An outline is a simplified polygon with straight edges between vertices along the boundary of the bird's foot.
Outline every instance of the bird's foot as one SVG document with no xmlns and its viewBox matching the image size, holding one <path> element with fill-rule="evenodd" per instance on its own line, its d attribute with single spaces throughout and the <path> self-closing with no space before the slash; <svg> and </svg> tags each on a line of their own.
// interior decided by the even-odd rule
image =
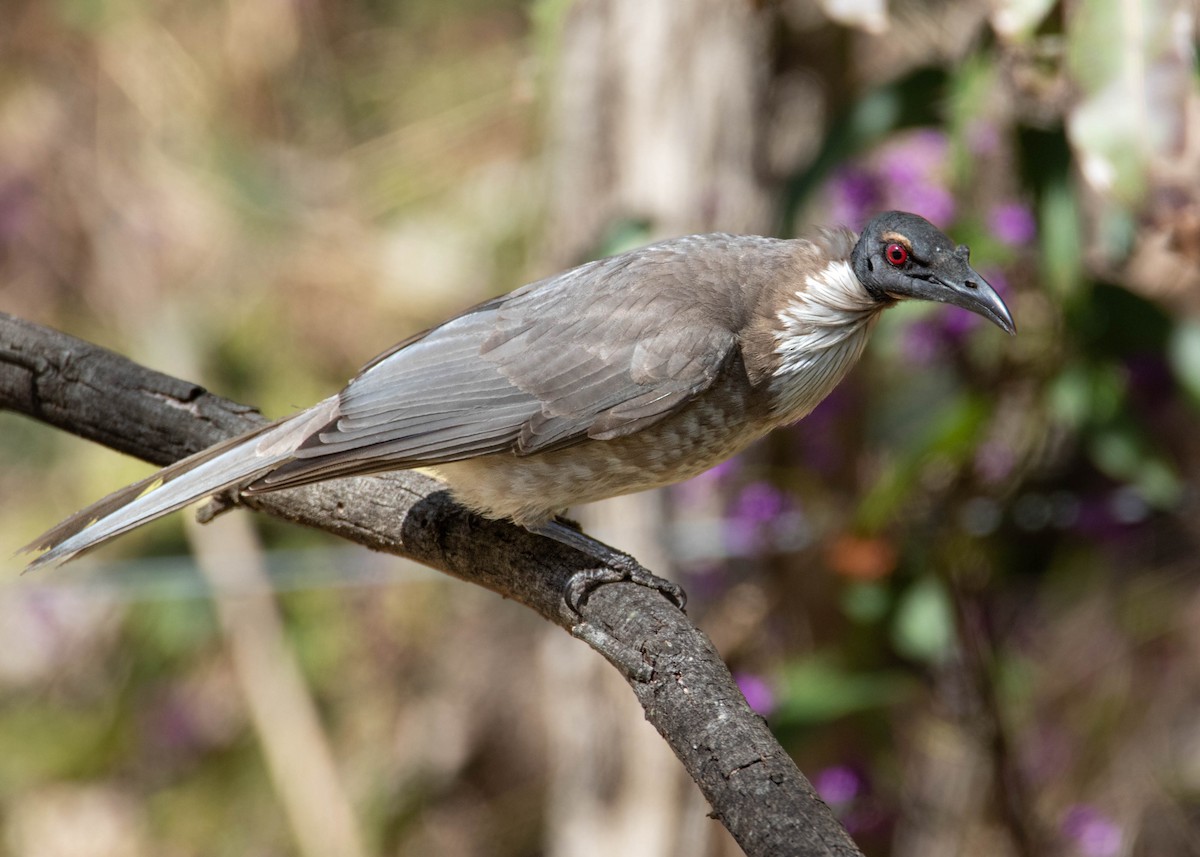
<svg viewBox="0 0 1200 857">
<path fill-rule="evenodd" d="M 570 577 L 563 591 L 563 601 L 573 617 L 578 617 L 590 594 L 601 586 L 612 583 L 630 582 L 658 591 L 682 610 L 686 607 L 687 595 L 680 585 L 655 575 L 627 554 L 616 550 L 557 520 L 553 520 L 544 524 L 528 528 L 533 532 L 540 534 L 580 551 L 600 561 L 600 566 L 579 571 Z"/>
<path fill-rule="evenodd" d="M 240 506 L 241 502 L 239 492 L 235 489 L 230 489 L 212 496 L 196 511 L 196 517 L 199 523 L 207 524 L 220 515 Z"/>
<path fill-rule="evenodd" d="M 604 566 L 586 569 L 576 573 L 570 577 L 564 590 L 564 600 L 574 613 L 578 614 L 592 592 L 601 586 L 612 583 L 631 582 L 657 591 L 681 609 L 685 609 L 687 598 L 686 593 L 680 585 L 653 574 L 628 555 L 612 550 L 612 556 L 607 558 Z"/>
</svg>

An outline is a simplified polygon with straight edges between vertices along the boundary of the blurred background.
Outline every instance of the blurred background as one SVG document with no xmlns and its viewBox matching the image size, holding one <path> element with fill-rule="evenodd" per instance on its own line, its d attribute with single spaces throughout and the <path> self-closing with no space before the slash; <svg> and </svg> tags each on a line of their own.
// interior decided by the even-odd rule
<svg viewBox="0 0 1200 857">
<path fill-rule="evenodd" d="M 1021 332 L 1014 340 L 951 308 L 905 306 L 889 313 L 854 374 L 809 418 L 722 467 L 674 489 L 579 510 L 589 529 L 686 584 L 692 617 L 714 640 L 749 698 L 870 856 L 1200 855 L 1200 140 L 1195 5 L 1185 0 L 249 0 L 5 0 L 0 28 L 0 309 L 81 336 L 280 416 L 331 393 L 379 350 L 467 305 L 565 267 L 661 237 L 705 230 L 801 235 L 810 223 L 858 225 L 879 208 L 914 209 L 972 246 L 975 266 L 1007 296 Z M 175 515 L 69 567 L 20 578 L 14 549 L 81 505 L 148 472 L 147 466 L 7 413 L 0 417 L 0 852 L 27 857 L 326 855 L 730 855 L 739 853 L 611 669 L 582 644 L 494 594 L 313 534 L 238 513 L 201 529 Z"/>
</svg>

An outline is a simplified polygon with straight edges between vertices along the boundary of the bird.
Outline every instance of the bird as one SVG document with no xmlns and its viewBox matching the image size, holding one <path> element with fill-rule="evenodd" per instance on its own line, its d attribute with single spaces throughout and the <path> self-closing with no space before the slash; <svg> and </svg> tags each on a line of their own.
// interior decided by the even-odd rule
<svg viewBox="0 0 1200 857">
<path fill-rule="evenodd" d="M 505 519 L 600 558 L 603 570 L 572 582 L 564 598 L 575 609 L 593 587 L 612 580 L 631 580 L 658 588 L 682 605 L 682 591 L 561 520 L 568 507 L 682 481 L 711 468 L 780 426 L 798 422 L 834 389 L 858 360 L 883 311 L 905 300 L 933 301 L 965 308 L 1013 335 L 1016 325 L 1002 297 L 970 266 L 970 251 L 917 214 L 890 210 L 874 216 L 857 235 L 842 226 L 791 239 L 717 233 L 674 238 L 590 262 L 488 300 L 401 342 L 369 362 L 341 391 L 306 410 L 199 452 L 103 499 L 47 531 L 22 550 L 40 553 L 29 568 L 64 562 L 111 539 L 208 496 L 260 494 L 347 476 L 417 468 L 433 471 L 459 503 L 488 518 Z"/>
</svg>

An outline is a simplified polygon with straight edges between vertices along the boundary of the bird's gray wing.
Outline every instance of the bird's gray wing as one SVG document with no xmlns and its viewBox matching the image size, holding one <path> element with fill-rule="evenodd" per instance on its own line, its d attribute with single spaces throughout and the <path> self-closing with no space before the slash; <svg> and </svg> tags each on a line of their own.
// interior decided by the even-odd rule
<svg viewBox="0 0 1200 857">
<path fill-rule="evenodd" d="M 516 306 L 500 308 L 495 329 L 484 344 L 483 355 L 510 382 L 537 400 L 539 407 L 522 425 L 513 450 L 520 454 L 531 454 L 570 445 L 588 438 L 606 440 L 634 433 L 675 412 L 710 385 L 734 353 L 737 340 L 728 323 L 695 298 L 697 291 L 688 280 L 687 258 L 657 250 L 651 257 L 619 258 L 612 266 L 599 269 L 607 276 L 598 283 L 586 276 L 569 288 L 567 283 L 528 294 Z M 574 313 L 555 309 L 564 305 L 576 307 Z M 627 287 L 637 281 L 642 287 Z"/>
<path fill-rule="evenodd" d="M 270 490 L 336 476 L 433 465 L 506 450 L 524 456 L 592 439 L 607 440 L 639 431 L 683 407 L 716 379 L 736 351 L 736 334 L 690 288 L 687 255 L 658 244 L 633 256 L 614 257 L 586 265 L 476 307 L 372 363 L 340 393 L 338 415 L 301 445 L 292 460 L 257 482 L 251 490 Z"/>
</svg>

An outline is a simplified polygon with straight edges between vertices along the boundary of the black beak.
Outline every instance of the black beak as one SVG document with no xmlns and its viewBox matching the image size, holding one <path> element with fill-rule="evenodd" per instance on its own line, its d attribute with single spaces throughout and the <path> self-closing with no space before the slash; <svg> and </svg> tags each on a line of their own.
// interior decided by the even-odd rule
<svg viewBox="0 0 1200 857">
<path fill-rule="evenodd" d="M 930 299 L 960 307 L 975 313 L 992 322 L 1012 336 L 1017 332 L 1010 310 L 995 289 L 970 266 L 966 266 L 966 276 L 961 279 L 955 278 L 936 277 L 931 283 L 935 292 Z"/>
<path fill-rule="evenodd" d="M 963 247 L 937 261 L 930 272 L 922 277 L 909 280 L 907 290 L 895 297 L 922 299 L 954 305 L 977 314 L 993 323 L 1010 335 L 1015 334 L 1016 328 L 1009 309 L 994 288 L 966 262 L 967 249 Z"/>
</svg>

